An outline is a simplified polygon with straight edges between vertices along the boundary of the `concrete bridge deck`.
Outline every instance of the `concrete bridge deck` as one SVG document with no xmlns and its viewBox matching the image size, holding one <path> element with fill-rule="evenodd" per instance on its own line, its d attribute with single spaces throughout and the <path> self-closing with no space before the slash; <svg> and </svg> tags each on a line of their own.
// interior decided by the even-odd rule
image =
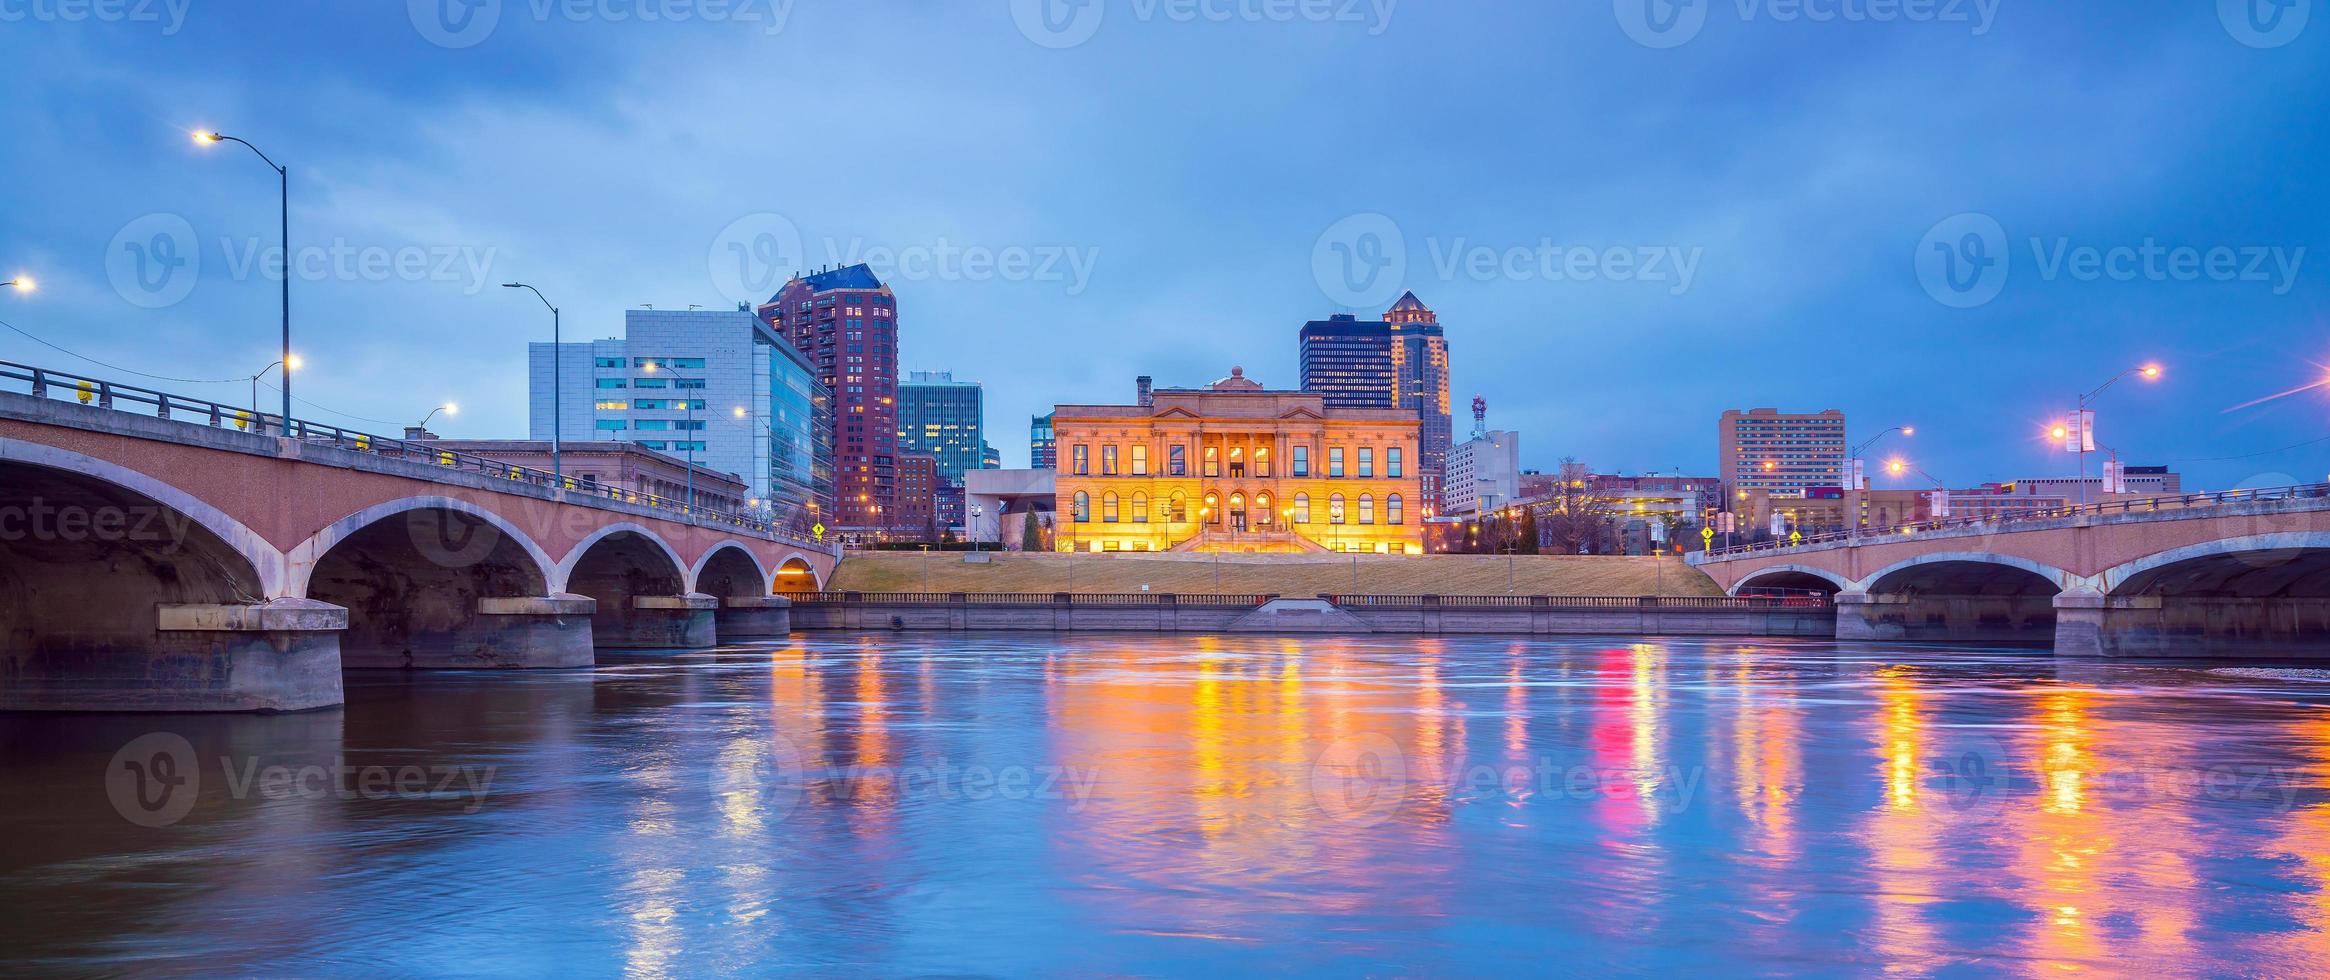
<svg viewBox="0 0 2330 980">
<path fill-rule="evenodd" d="M 339 704 L 343 667 L 467 668 L 588 666 L 597 647 L 707 647 L 719 636 L 782 634 L 788 630 L 785 592 L 816 590 L 830 578 L 840 552 L 748 519 L 688 509 L 684 503 L 553 480 L 551 474 L 313 423 L 257 415 L 213 403 L 0 362 L 0 432 L 0 710 L 295 710 Z"/>
<path fill-rule="evenodd" d="M 1950 523 L 1845 534 L 1792 547 L 1739 549 L 1696 556 L 1692 563 L 1732 594 L 1773 589 L 1811 590 L 1832 594 L 1838 606 L 1838 638 L 2050 643 L 2064 655 L 2150 657 L 2229 656 L 2249 659 L 2330 658 L 2330 485 L 2310 485 L 2117 503 L 2024 520 Z"/>
</svg>

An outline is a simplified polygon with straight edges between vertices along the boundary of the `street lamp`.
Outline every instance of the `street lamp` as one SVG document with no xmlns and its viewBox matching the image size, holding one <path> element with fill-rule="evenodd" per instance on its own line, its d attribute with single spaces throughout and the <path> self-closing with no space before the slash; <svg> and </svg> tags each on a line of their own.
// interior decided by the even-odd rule
<svg viewBox="0 0 2330 980">
<path fill-rule="evenodd" d="M 2085 480 L 2085 459 L 2093 434 L 2086 418 L 2089 404 L 2119 381 L 2131 376 L 2139 376 L 2148 381 L 2157 381 L 2163 374 L 2163 368 L 2155 363 L 2148 363 L 2121 372 L 2091 391 L 2079 397 L 2073 423 L 2081 427 L 2074 450 L 2078 455 L 2079 469 L 2078 477 L 2079 503 L 2083 508 L 2088 501 Z M 2064 437 L 2069 439 L 2070 433 L 2066 431 Z"/>
<path fill-rule="evenodd" d="M 981 518 L 983 517 L 983 506 L 975 503 L 969 507 L 971 520 L 970 533 L 975 553 L 980 551 Z"/>
<path fill-rule="evenodd" d="M 553 434 L 552 445 L 554 485 L 560 489 L 564 488 L 562 473 L 562 367 L 563 354 L 561 342 L 560 310 L 546 299 L 536 287 L 526 283 L 512 282 L 503 284 L 504 288 L 522 288 L 531 291 L 553 314 L 553 350 L 552 355 L 553 377 Z"/>
<path fill-rule="evenodd" d="M 425 431 L 429 423 L 440 413 L 450 417 L 458 414 L 458 406 L 452 403 L 448 403 L 432 409 L 430 413 L 422 419 L 416 428 Z"/>
<path fill-rule="evenodd" d="M 34 291 L 37 285 L 34 279 L 28 275 L 20 275 L 15 278 L 0 284 L 0 286 L 12 287 L 21 293 L 28 293 Z"/>
<path fill-rule="evenodd" d="M 288 245 L 288 167 L 278 164 L 252 144 L 241 138 L 199 129 L 191 135 L 197 143 L 204 145 L 227 141 L 236 142 L 251 150 L 279 175 L 280 239 L 282 253 L 281 282 L 281 353 L 283 363 L 291 361 L 291 323 L 289 313 L 289 285 L 292 261 Z M 288 433 L 288 421 L 291 416 L 291 386 L 287 370 L 281 390 L 281 413 Z"/>
<path fill-rule="evenodd" d="M 264 424 L 259 414 L 257 388 L 263 376 L 279 367 L 283 368 L 285 378 L 283 388 L 288 392 L 290 372 L 302 368 L 302 361 L 298 356 L 286 354 L 285 358 L 275 361 L 264 367 L 250 378 L 251 388 L 251 403 L 254 422 L 260 434 L 264 434 Z M 288 409 L 286 404 L 286 414 L 279 419 L 282 433 L 288 435 L 290 431 Z"/>
<path fill-rule="evenodd" d="M 1916 429 L 1912 426 L 1895 426 L 1885 430 L 1857 445 L 1849 454 L 1849 458 L 1859 464 L 1863 459 L 1867 450 L 1885 437 L 1897 432 L 1906 437 L 1914 437 Z M 1856 485 L 1850 489 L 1863 490 L 1867 488 Z"/>
</svg>

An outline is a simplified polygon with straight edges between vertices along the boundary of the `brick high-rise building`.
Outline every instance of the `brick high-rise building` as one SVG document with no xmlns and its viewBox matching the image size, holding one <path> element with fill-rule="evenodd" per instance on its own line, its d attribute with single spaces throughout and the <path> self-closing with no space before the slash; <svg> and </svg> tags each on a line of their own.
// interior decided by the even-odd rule
<svg viewBox="0 0 2330 980">
<path fill-rule="evenodd" d="M 827 522 L 840 531 L 879 531 L 911 528 L 898 513 L 898 320 L 895 294 L 863 263 L 792 279 L 757 314 L 814 363 L 831 395 L 833 416 L 834 494 Z"/>
<path fill-rule="evenodd" d="M 1302 390 L 1323 395 L 1327 407 L 1343 409 L 1399 409 L 1414 412 L 1420 421 L 1418 474 L 1423 484 L 1419 499 L 1426 517 L 1441 513 L 1441 487 L 1452 441 L 1448 347 L 1436 314 L 1409 291 L 1379 321 L 1363 321 L 1345 313 L 1305 324 L 1300 333 L 1300 369 Z"/>
<path fill-rule="evenodd" d="M 1770 407 L 1747 411 L 1731 410 L 1724 412 L 1719 423 L 1719 462 L 1721 479 L 1732 495 L 1762 491 L 1781 496 L 1801 496 L 1810 488 L 1843 488 L 1846 481 L 1846 421 L 1843 412 L 1832 410 L 1809 414 L 1782 413 Z"/>
</svg>

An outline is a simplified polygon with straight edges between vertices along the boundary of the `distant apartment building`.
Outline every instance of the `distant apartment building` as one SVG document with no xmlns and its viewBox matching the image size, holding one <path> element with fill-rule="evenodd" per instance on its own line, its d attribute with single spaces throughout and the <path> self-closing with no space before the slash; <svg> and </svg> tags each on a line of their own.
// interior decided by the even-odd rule
<svg viewBox="0 0 2330 980">
<path fill-rule="evenodd" d="M 1340 409 L 1397 409 L 1416 413 L 1420 424 L 1419 464 L 1424 514 L 1439 514 L 1442 508 L 1442 486 L 1452 441 L 1448 345 L 1435 313 L 1409 291 L 1378 321 L 1360 321 L 1355 315 L 1339 314 L 1305 324 L 1299 334 L 1299 358 L 1302 390 L 1323 396 L 1328 407 Z"/>
<path fill-rule="evenodd" d="M 1054 414 L 1049 413 L 1031 417 L 1030 439 L 1031 469 L 1050 470 L 1057 467 L 1056 440 L 1054 434 Z"/>
<path fill-rule="evenodd" d="M 1834 410 L 1808 414 L 1782 413 L 1771 408 L 1724 411 L 1719 424 L 1719 465 L 1721 480 L 1732 494 L 1764 492 L 1779 496 L 1801 496 L 1816 488 L 1843 488 L 1846 477 L 1845 455 L 1847 451 L 1844 413 Z"/>
<path fill-rule="evenodd" d="M 898 433 L 898 309 L 895 294 L 863 263 L 794 278 L 756 312 L 759 319 L 806 357 L 831 395 L 833 409 L 831 441 L 836 473 L 826 523 L 841 531 L 880 531 L 913 526 L 900 523 L 897 510 L 899 448 Z"/>
<path fill-rule="evenodd" d="M 1590 489 L 1599 497 L 1621 498 L 1631 494 L 1690 494 L 1694 502 L 1692 523 L 1700 523 L 1714 512 L 1723 510 L 1723 482 L 1720 477 L 1653 474 L 1631 475 L 1594 474 L 1587 478 Z"/>
<path fill-rule="evenodd" d="M 940 479 L 960 484 L 965 472 L 982 468 L 984 443 L 983 418 L 983 388 L 978 382 L 956 381 L 951 372 L 915 371 L 899 387 L 897 439 L 900 454 L 919 453 L 936 458 Z"/>
<path fill-rule="evenodd" d="M 1441 516 L 1466 517 L 1497 510 L 1522 498 L 1518 432 L 1490 430 L 1475 433 L 1471 438 L 1453 447 L 1447 457 Z"/>
<path fill-rule="evenodd" d="M 2166 466 L 2122 466 L 2106 461 L 2093 466 L 2098 471 L 2083 480 L 2075 477 L 2019 479 L 2007 485 L 2014 494 L 2043 497 L 2058 496 L 2077 502 L 2080 496 L 2083 481 L 2090 501 L 2113 495 L 2156 496 L 2172 496 L 2184 493 L 2181 476 Z"/>
<path fill-rule="evenodd" d="M 752 498 L 778 523 L 810 525 L 832 484 L 831 399 L 808 360 L 747 310 L 627 310 L 624 337 L 559 345 L 534 343 L 529 350 L 529 436 L 545 443 L 552 438 L 554 400 L 561 410 L 564 443 L 625 442 L 715 471 L 739 474 Z M 553 399 L 554 375 L 563 390 Z"/>
<path fill-rule="evenodd" d="M 886 526 L 907 539 L 934 541 L 948 526 L 940 520 L 940 490 L 944 482 L 939 475 L 939 461 L 928 454 L 910 453 L 899 457 L 895 508 Z"/>
<path fill-rule="evenodd" d="M 1267 389 L 1234 368 L 1229 376 L 1200 389 L 1141 388 L 1133 405 L 1059 405 L 1053 414 L 1063 456 L 1056 469 L 1057 549 L 1083 551 L 1340 552 L 1386 554 L 1420 554 L 1424 516 L 1414 510 L 1420 475 L 1416 468 L 1417 419 L 1397 409 L 1334 409 L 1316 393 Z"/>
</svg>

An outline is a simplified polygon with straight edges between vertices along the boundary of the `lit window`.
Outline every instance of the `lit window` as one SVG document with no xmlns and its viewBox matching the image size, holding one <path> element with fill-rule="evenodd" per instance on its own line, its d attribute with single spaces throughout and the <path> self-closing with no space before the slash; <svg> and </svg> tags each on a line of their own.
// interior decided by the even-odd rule
<svg viewBox="0 0 2330 980">
<path fill-rule="evenodd" d="M 1102 500 L 1102 522 L 1107 523 L 1115 523 L 1119 521 L 1118 502 L 1118 496 L 1114 491 L 1104 493 Z"/>
<path fill-rule="evenodd" d="M 1113 476 L 1117 474 L 1118 446 L 1111 444 L 1102 447 L 1102 476 Z"/>
<path fill-rule="evenodd" d="M 1341 493 L 1331 495 L 1329 503 L 1329 523 L 1336 525 L 1345 524 L 1345 498 Z"/>
<path fill-rule="evenodd" d="M 1310 499 L 1306 493 L 1298 493 L 1295 499 L 1292 519 L 1295 524 L 1311 524 Z"/>
<path fill-rule="evenodd" d="M 1358 450 L 1358 477 L 1363 478 L 1372 478 L 1374 474 L 1374 454 L 1372 448 L 1364 447 Z"/>
<path fill-rule="evenodd" d="M 1168 447 L 1168 475 L 1177 477 L 1186 476 L 1187 472 L 1186 461 L 1186 446 L 1179 444 L 1173 444 Z"/>
<path fill-rule="evenodd" d="M 1077 523 L 1085 523 L 1090 521 L 1090 501 L 1088 493 L 1079 490 L 1073 497 L 1072 520 Z"/>
<path fill-rule="evenodd" d="M 1374 498 L 1368 494 L 1362 494 L 1358 499 L 1358 523 L 1365 525 L 1371 525 L 1375 523 L 1374 516 Z"/>
<path fill-rule="evenodd" d="M 1403 500 L 1400 494 L 1392 494 L 1387 498 L 1386 505 L 1387 523 L 1391 525 L 1400 525 L 1404 523 L 1403 516 Z"/>
<path fill-rule="evenodd" d="M 1292 448 L 1292 476 L 1300 478 L 1309 476 L 1308 446 L 1297 445 Z"/>
<path fill-rule="evenodd" d="M 1072 474 L 1081 476 L 1089 474 L 1089 446 L 1082 444 L 1077 444 L 1072 447 Z"/>
<path fill-rule="evenodd" d="M 1135 476 L 1148 476 L 1148 448 L 1146 444 L 1135 444 L 1130 447 L 1131 459 L 1131 474 Z"/>
<path fill-rule="evenodd" d="M 1386 465 L 1388 478 L 1398 479 L 1404 477 L 1402 448 L 1393 447 L 1387 449 L 1387 458 Z M 1398 523 L 1395 519 L 1392 523 Z"/>
<path fill-rule="evenodd" d="M 1345 475 L 1344 464 L 1344 449 L 1340 447 L 1333 447 L 1329 449 L 1328 476 L 1332 478 L 1340 478 Z"/>
<path fill-rule="evenodd" d="M 1219 452 L 1218 447 L 1206 447 L 1203 452 L 1203 476 L 1209 478 L 1220 477 Z"/>
<path fill-rule="evenodd" d="M 1148 498 L 1145 493 L 1136 492 L 1131 499 L 1131 520 L 1135 523 L 1149 523 Z"/>
</svg>

